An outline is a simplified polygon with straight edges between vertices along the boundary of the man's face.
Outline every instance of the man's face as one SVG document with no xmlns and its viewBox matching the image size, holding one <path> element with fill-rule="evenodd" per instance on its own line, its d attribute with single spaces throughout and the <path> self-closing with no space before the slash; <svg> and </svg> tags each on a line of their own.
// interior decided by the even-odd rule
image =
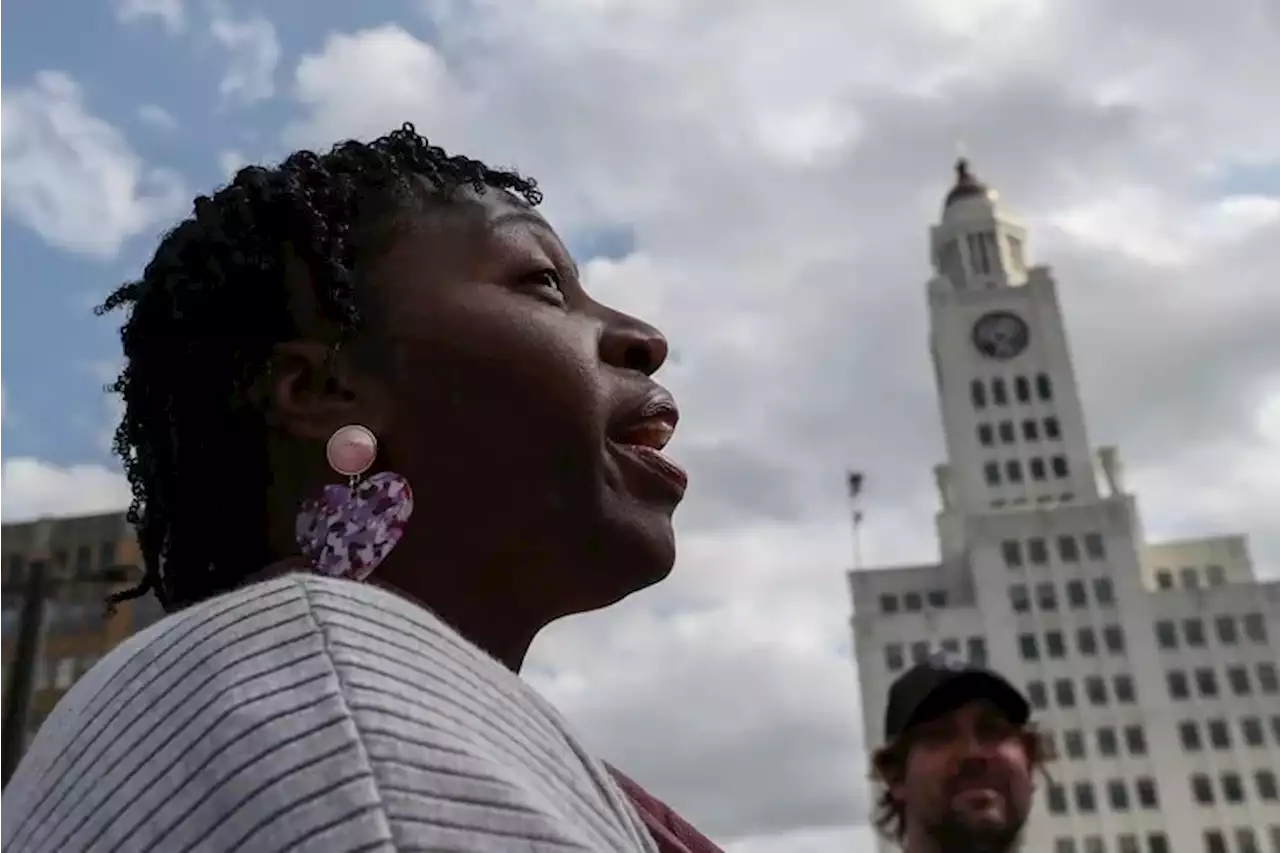
<svg viewBox="0 0 1280 853">
<path fill-rule="evenodd" d="M 997 708 L 985 701 L 973 701 L 941 716 L 912 727 L 904 777 L 892 793 L 905 809 L 908 833 L 922 832 L 934 839 L 942 849 L 957 847 L 976 850 L 1004 851 L 1013 846 L 1028 816 L 1033 792 L 1030 763 L 1020 731 Z"/>
</svg>

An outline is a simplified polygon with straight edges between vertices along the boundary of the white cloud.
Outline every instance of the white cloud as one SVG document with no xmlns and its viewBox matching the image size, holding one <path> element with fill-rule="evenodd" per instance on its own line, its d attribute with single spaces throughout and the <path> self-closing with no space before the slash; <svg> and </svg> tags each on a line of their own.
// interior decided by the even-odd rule
<svg viewBox="0 0 1280 853">
<path fill-rule="evenodd" d="M 182 0 L 116 0 L 115 5 L 116 16 L 121 22 L 130 23 L 150 19 L 156 19 L 171 33 L 181 32 L 184 26 L 184 9 Z"/>
<path fill-rule="evenodd" d="M 238 150 L 227 150 L 218 153 L 218 165 L 225 179 L 230 180 L 235 174 L 240 169 L 249 163 L 249 160 L 243 152 Z"/>
<path fill-rule="evenodd" d="M 262 15 L 255 15 L 241 19 L 235 19 L 219 5 L 211 23 L 211 32 L 215 40 L 229 55 L 229 65 L 219 85 L 220 94 L 225 98 L 244 103 L 251 103 L 272 97 L 275 92 L 275 76 L 282 52 L 274 24 Z"/>
<path fill-rule="evenodd" d="M 3 98 L 3 202 L 6 212 L 18 218 L 56 247 L 104 259 L 113 257 L 128 238 L 146 232 L 179 211 L 189 198 L 180 178 L 169 170 L 147 167 L 117 128 L 87 111 L 79 85 L 65 73 L 48 71 L 39 73 L 31 85 L 6 89 Z"/>
<path fill-rule="evenodd" d="M 144 124 L 155 129 L 168 132 L 176 129 L 178 125 L 176 118 L 164 108 L 154 104 L 142 104 L 137 109 L 137 118 Z"/>
<path fill-rule="evenodd" d="M 124 509 L 129 503 L 129 488 L 123 474 L 102 466 L 89 464 L 60 467 L 37 459 L 21 457 L 4 459 L 0 492 L 4 523 L 12 523 L 47 516 L 98 513 Z"/>
</svg>

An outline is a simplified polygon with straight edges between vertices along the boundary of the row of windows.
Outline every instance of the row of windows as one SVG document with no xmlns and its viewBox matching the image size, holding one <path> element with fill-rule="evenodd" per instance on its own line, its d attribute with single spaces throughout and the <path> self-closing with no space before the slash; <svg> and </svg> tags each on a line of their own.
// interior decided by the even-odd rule
<svg viewBox="0 0 1280 853">
<path fill-rule="evenodd" d="M 964 644 L 964 656 L 972 663 L 980 666 L 987 664 L 987 649 L 985 639 L 980 636 L 970 636 Z M 907 651 L 902 643 L 888 643 L 884 649 L 886 668 L 890 671 L 898 671 L 906 668 Z M 909 652 L 911 664 L 923 663 L 934 651 L 928 641 L 922 640 L 910 644 Z M 961 655 L 961 640 L 954 638 L 947 638 L 940 641 L 939 651 L 952 655 Z"/>
<path fill-rule="evenodd" d="M 1215 635 L 1219 644 L 1232 646 L 1238 645 L 1241 634 L 1251 643 L 1262 644 L 1269 642 L 1265 617 L 1261 612 L 1253 612 L 1244 615 L 1239 621 L 1232 615 L 1217 616 L 1213 621 Z M 1164 649 L 1175 649 L 1179 647 L 1179 636 L 1186 648 L 1204 648 L 1207 643 L 1207 633 L 1204 621 L 1198 618 L 1182 619 L 1181 633 L 1175 620 L 1160 620 L 1155 623 L 1154 628 L 1158 645 Z"/>
<path fill-rule="evenodd" d="M 1042 419 L 1028 418 L 1021 422 L 1022 439 L 1027 442 L 1038 442 L 1042 436 L 1047 440 L 1057 440 L 1061 438 L 1061 431 L 1058 419 L 1054 416 L 1049 416 Z M 994 445 L 997 435 L 1001 444 L 1014 444 L 1017 439 L 1017 431 L 1013 420 L 1002 420 L 996 424 L 982 423 L 977 426 L 977 437 L 980 444 L 989 447 Z"/>
<path fill-rule="evenodd" d="M 926 606 L 933 609 L 941 609 L 948 606 L 948 598 L 946 590 L 937 589 L 924 592 L 913 591 L 904 593 L 900 596 L 892 593 L 887 593 L 880 596 L 879 603 L 881 612 L 887 614 L 896 613 L 900 611 L 911 612 L 918 612 L 923 610 Z"/>
<path fill-rule="evenodd" d="M 1066 836 L 1055 838 L 1054 853 L 1107 853 L 1105 841 L 1100 835 L 1089 835 L 1084 837 L 1083 844 L 1078 847 L 1075 837 Z M 1163 832 L 1151 832 L 1146 835 L 1146 853 L 1170 853 L 1170 845 L 1167 835 Z M 1141 853 L 1140 838 L 1136 835 L 1127 833 L 1117 836 L 1116 853 Z"/>
<path fill-rule="evenodd" d="M 1126 726 L 1119 730 L 1111 726 L 1100 726 L 1095 733 L 1095 754 L 1099 757 L 1110 758 L 1119 755 L 1122 742 L 1130 756 L 1146 756 L 1148 751 L 1145 731 L 1141 725 L 1134 724 Z M 1066 729 L 1061 732 L 1059 737 L 1050 732 L 1045 732 L 1054 745 L 1054 751 L 1067 760 L 1080 760 L 1087 757 L 1087 733 L 1080 729 Z"/>
<path fill-rule="evenodd" d="M 997 486 L 1005 482 L 1012 484 L 1023 484 L 1028 477 L 1034 481 L 1045 481 L 1051 472 L 1054 478 L 1063 479 L 1069 477 L 1069 466 L 1066 456 L 1058 454 L 1048 458 L 1032 457 L 1027 463 L 1025 471 L 1021 460 L 1017 459 L 1006 460 L 1002 466 L 998 461 L 989 461 L 984 464 L 984 479 L 989 486 Z"/>
<path fill-rule="evenodd" d="M 1106 556 L 1105 540 L 1101 533 L 1089 532 L 1080 537 L 1069 535 L 1056 536 L 1055 545 L 1058 560 L 1065 563 L 1080 563 L 1082 552 L 1085 558 L 1092 561 L 1103 561 Z M 1045 565 L 1049 562 L 1050 552 L 1048 540 L 1042 537 L 1033 537 L 1024 541 L 1015 539 L 1004 540 L 1001 544 L 1001 551 L 1005 564 L 1010 568 L 1019 568 L 1025 565 Z"/>
<path fill-rule="evenodd" d="M 1054 583 L 1046 581 L 1034 585 L 1020 584 L 1011 584 L 1009 589 L 1010 608 L 1017 613 L 1025 613 L 1031 610 L 1033 599 L 1037 609 L 1043 612 L 1056 612 L 1059 607 L 1058 589 Z M 1067 605 L 1072 609 L 1081 609 L 1087 607 L 1089 602 L 1089 586 L 1092 587 L 1093 599 L 1101 607 L 1112 607 L 1115 602 L 1115 595 L 1111 577 L 1099 577 L 1093 579 L 1088 587 L 1082 579 L 1071 579 L 1063 585 L 1063 596 Z"/>
<path fill-rule="evenodd" d="M 1204 751 L 1206 747 L 1221 751 L 1229 751 L 1233 748 L 1232 728 L 1226 719 L 1217 718 L 1201 723 L 1195 720 L 1183 720 L 1178 725 L 1179 739 L 1185 752 L 1194 753 Z M 1239 718 L 1240 740 L 1247 748 L 1266 748 L 1266 740 L 1263 720 L 1259 717 L 1250 715 Z M 1269 725 L 1272 742 L 1280 748 L 1280 714 L 1270 716 Z"/>
<path fill-rule="evenodd" d="M 1221 695 L 1217 671 L 1206 667 L 1189 672 L 1181 670 L 1171 670 L 1166 673 L 1168 691 L 1171 698 L 1177 700 L 1191 699 L 1191 682 L 1194 681 L 1196 693 L 1202 698 L 1214 699 Z M 1254 694 L 1254 681 L 1247 666 L 1237 665 L 1226 668 L 1226 679 L 1232 693 L 1237 696 L 1246 696 Z M 1256 689 L 1259 694 L 1274 695 L 1280 692 L 1280 676 L 1274 663 L 1263 662 L 1256 665 Z"/>
<path fill-rule="evenodd" d="M 1062 631 L 1052 630 L 1044 633 L 1042 642 L 1035 633 L 1021 633 L 1018 638 L 1019 652 L 1024 661 L 1039 661 L 1043 657 L 1050 659 L 1063 659 L 1067 652 L 1067 639 Z M 1125 635 L 1120 625 L 1106 625 L 1101 632 L 1102 645 L 1109 654 L 1124 655 L 1126 651 Z M 1083 627 L 1076 631 L 1076 650 L 1080 655 L 1089 657 L 1096 656 L 1099 650 L 1098 634 L 1091 628 Z"/>
<path fill-rule="evenodd" d="M 1156 780 L 1148 776 L 1142 776 L 1133 780 L 1132 789 L 1126 780 L 1118 778 L 1109 780 L 1103 787 L 1106 803 L 1112 811 L 1123 812 L 1136 808 L 1152 810 L 1159 808 L 1159 795 Z M 1092 781 L 1077 781 L 1068 789 L 1066 785 L 1051 782 L 1046 789 L 1046 805 L 1050 814 L 1059 815 L 1065 814 L 1072 808 L 1076 814 L 1094 814 L 1101 808 L 1101 800 Z"/>
<path fill-rule="evenodd" d="M 54 659 L 37 659 L 32 672 L 32 691 L 51 689 L 62 691 L 67 689 L 97 662 L 98 656 L 90 656 L 81 657 L 65 657 Z M 10 673 L 10 665 L 5 665 L 1 676 L 3 683 L 7 686 Z"/>
<path fill-rule="evenodd" d="M 1235 844 L 1235 853 L 1261 853 L 1256 829 L 1248 827 L 1235 827 L 1232 832 Z M 1203 832 L 1204 853 L 1230 853 L 1227 837 L 1223 830 L 1209 829 Z M 1280 853 L 1280 825 L 1270 825 L 1268 832 L 1270 837 L 1271 853 Z"/>
<path fill-rule="evenodd" d="M 102 543 L 95 548 L 88 545 L 80 545 L 75 550 L 73 559 L 72 553 L 64 549 L 55 550 L 51 555 L 51 562 L 56 569 L 64 573 L 70 568 L 76 576 L 88 576 L 95 570 L 105 570 L 116 563 L 117 555 L 117 543 L 112 541 Z M 25 578 L 29 566 L 43 564 L 44 560 L 28 562 L 22 554 L 11 554 L 7 561 L 7 580 L 11 583 L 21 583 Z M 97 562 L 95 567 L 95 549 Z"/>
<path fill-rule="evenodd" d="M 1242 803 L 1246 800 L 1245 782 L 1241 774 L 1233 771 L 1225 771 L 1218 778 L 1221 794 L 1221 800 L 1224 804 L 1233 805 Z M 1256 799 L 1263 802 L 1276 802 L 1280 797 L 1275 770 L 1263 769 L 1253 773 L 1253 781 Z M 1208 774 L 1196 773 L 1189 778 L 1193 798 L 1197 804 L 1207 806 L 1215 805 L 1217 801 L 1213 780 Z"/>
<path fill-rule="evenodd" d="M 1222 565 L 1212 564 L 1204 567 L 1203 574 L 1206 586 L 1211 587 L 1223 586 L 1226 582 L 1226 572 Z M 1195 567 L 1184 567 L 1179 570 L 1178 577 L 1182 587 L 1188 589 L 1197 589 L 1201 587 L 1201 580 L 1202 572 Z M 1175 585 L 1173 572 L 1169 569 L 1161 568 L 1155 571 L 1155 579 L 1157 588 L 1165 590 L 1173 589 Z"/>
<path fill-rule="evenodd" d="M 1116 674 L 1111 679 L 1110 700 L 1117 704 L 1133 704 L 1136 700 L 1136 689 L 1132 677 L 1126 674 Z M 1068 678 L 1058 678 L 1052 684 L 1052 695 L 1053 703 L 1057 708 L 1077 708 L 1077 696 L 1074 682 Z M 1044 710 L 1050 708 L 1050 688 L 1044 681 L 1034 680 L 1027 683 L 1026 695 L 1034 708 Z M 1108 700 L 1107 683 L 1103 676 L 1089 676 L 1084 680 L 1086 696 L 1091 704 L 1098 705 L 1106 704 Z"/>
<path fill-rule="evenodd" d="M 1034 385 L 1034 395 L 1036 399 L 1047 402 L 1053 399 L 1052 381 L 1047 373 L 1036 373 L 1034 380 L 1022 375 L 1014 377 L 1012 396 L 1006 379 L 998 377 L 991 380 L 989 384 L 980 378 L 971 381 L 971 402 L 976 409 L 985 409 L 989 402 L 996 406 L 1005 406 L 1010 404 L 1011 398 L 1018 403 L 1026 404 L 1032 402 Z"/>
</svg>

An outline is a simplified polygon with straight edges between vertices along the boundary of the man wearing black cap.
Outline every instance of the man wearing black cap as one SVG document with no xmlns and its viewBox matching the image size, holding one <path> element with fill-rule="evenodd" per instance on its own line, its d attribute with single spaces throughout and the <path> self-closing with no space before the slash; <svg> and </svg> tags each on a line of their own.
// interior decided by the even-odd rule
<svg viewBox="0 0 1280 853">
<path fill-rule="evenodd" d="M 885 718 L 885 744 L 873 754 L 874 777 L 885 786 L 877 807 L 876 826 L 907 853 L 955 853 L 961 851 L 1004 853 L 1015 846 L 1029 814 L 1034 788 L 1032 773 L 1051 757 L 1049 748 L 1030 722 L 1030 704 L 1017 688 L 992 670 L 938 655 L 913 666 L 891 685 Z"/>
</svg>

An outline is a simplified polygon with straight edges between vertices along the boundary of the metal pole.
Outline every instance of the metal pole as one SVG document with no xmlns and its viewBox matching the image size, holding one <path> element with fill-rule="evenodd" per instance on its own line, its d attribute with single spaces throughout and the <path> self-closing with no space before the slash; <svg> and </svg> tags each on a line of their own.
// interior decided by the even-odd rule
<svg viewBox="0 0 1280 853">
<path fill-rule="evenodd" d="M 21 607 L 19 631 L 13 664 L 5 693 L 6 700 L 0 734 L 0 762 L 2 766 L 2 784 L 6 786 L 16 768 L 25 748 L 25 739 L 43 627 L 47 584 L 45 564 L 42 560 L 30 563 Z"/>
</svg>

